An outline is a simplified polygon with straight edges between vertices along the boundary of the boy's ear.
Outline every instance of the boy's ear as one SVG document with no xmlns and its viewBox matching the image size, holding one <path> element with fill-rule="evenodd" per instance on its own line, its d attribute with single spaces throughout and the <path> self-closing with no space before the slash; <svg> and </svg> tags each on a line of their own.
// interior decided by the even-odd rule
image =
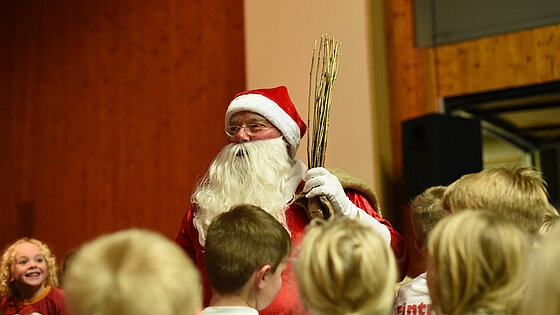
<svg viewBox="0 0 560 315">
<path fill-rule="evenodd" d="M 265 287 L 266 281 L 266 277 L 271 270 L 271 266 L 267 264 L 256 270 L 255 284 L 257 289 L 261 290 Z"/>
</svg>

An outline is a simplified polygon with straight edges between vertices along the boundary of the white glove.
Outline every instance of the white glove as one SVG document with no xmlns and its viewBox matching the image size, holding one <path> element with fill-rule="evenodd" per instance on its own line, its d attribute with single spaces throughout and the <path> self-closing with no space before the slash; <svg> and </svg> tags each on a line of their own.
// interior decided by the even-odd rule
<svg viewBox="0 0 560 315">
<path fill-rule="evenodd" d="M 336 214 L 342 213 L 346 215 L 345 210 L 349 210 L 349 204 L 352 204 L 346 195 L 337 177 L 332 174 L 326 169 L 321 167 L 309 169 L 302 179 L 306 182 L 302 192 L 308 193 L 305 196 L 309 199 L 318 196 L 325 195 L 331 203 Z"/>
<path fill-rule="evenodd" d="M 386 242 L 390 245 L 390 233 L 387 227 L 368 214 L 363 210 L 354 205 L 346 195 L 342 186 L 337 177 L 324 168 L 320 167 L 309 169 L 304 177 L 305 185 L 303 189 L 307 198 L 311 198 L 322 195 L 326 196 L 332 205 L 336 215 L 346 216 L 353 219 L 355 218 L 372 226 L 375 230 L 379 232 Z"/>
</svg>

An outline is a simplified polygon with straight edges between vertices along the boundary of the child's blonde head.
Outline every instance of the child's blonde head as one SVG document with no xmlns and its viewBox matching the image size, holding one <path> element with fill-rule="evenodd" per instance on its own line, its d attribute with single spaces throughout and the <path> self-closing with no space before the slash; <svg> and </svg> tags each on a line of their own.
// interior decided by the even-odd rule
<svg viewBox="0 0 560 315">
<path fill-rule="evenodd" d="M 518 314 L 560 314 L 560 283 L 556 277 L 558 266 L 560 259 L 560 230 L 557 223 L 547 234 L 543 236 L 542 241 L 539 246 L 534 248 L 534 252 L 530 257 L 527 275 L 527 290 L 524 296 L 520 313 Z"/>
<path fill-rule="evenodd" d="M 391 313 L 395 296 L 393 287 L 397 277 L 396 265 L 393 252 L 378 233 L 370 227 L 358 221 L 346 218 L 336 218 L 326 222 L 319 220 L 314 220 L 303 242 L 302 249 L 296 263 L 296 271 L 301 298 L 306 306 L 315 314 L 387 314 Z"/>
<path fill-rule="evenodd" d="M 435 186 L 429 188 L 414 198 L 411 204 L 411 213 L 414 230 L 421 245 L 425 243 L 427 237 L 436 225 L 445 215 L 441 202 L 441 199 L 446 189 L 446 186 Z"/>
<path fill-rule="evenodd" d="M 485 209 L 497 213 L 535 236 L 544 222 L 544 214 L 549 211 L 548 195 L 546 190 L 545 183 L 540 173 L 530 168 L 518 167 L 499 167 L 465 175 L 450 185 L 448 187 L 442 198 L 443 208 L 451 212 L 456 212 L 465 209 Z"/>
<path fill-rule="evenodd" d="M 13 278 L 12 269 L 19 245 L 25 243 L 30 243 L 36 245 L 39 249 L 45 260 L 47 267 L 47 277 L 45 281 L 45 285 L 56 287 L 58 286 L 57 271 L 56 259 L 46 244 L 36 239 L 32 238 L 24 237 L 11 244 L 4 250 L 0 267 L 0 296 L 8 297 L 16 294 L 13 282 Z"/>
<path fill-rule="evenodd" d="M 518 309 L 525 287 L 523 277 L 525 271 L 527 255 L 530 247 L 527 235 L 510 222 L 495 214 L 484 210 L 465 210 L 446 217 L 437 225 L 428 238 L 428 284 L 434 308 L 440 313 L 451 315 L 480 313 L 511 314 Z"/>
<path fill-rule="evenodd" d="M 192 315 L 200 308 L 201 304 L 199 275 L 192 262 L 178 246 L 158 233 L 143 230 L 131 229 L 103 236 L 83 246 L 76 254 L 66 273 L 63 286 L 72 315 L 146 315 L 150 314 L 175 315 Z"/>
</svg>

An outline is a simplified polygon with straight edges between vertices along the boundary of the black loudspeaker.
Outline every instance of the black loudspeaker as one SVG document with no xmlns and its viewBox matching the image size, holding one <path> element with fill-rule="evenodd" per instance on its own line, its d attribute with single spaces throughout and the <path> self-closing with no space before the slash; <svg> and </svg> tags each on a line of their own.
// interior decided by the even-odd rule
<svg viewBox="0 0 560 315">
<path fill-rule="evenodd" d="M 544 178 L 547 183 L 547 188 L 549 195 L 549 199 L 550 203 L 554 205 L 558 209 L 560 209 L 560 148 L 552 148 L 544 149 L 540 151 L 541 161 L 541 169 Z"/>
<path fill-rule="evenodd" d="M 482 139 L 480 121 L 478 120 L 440 114 L 430 114 L 402 122 L 402 142 L 404 197 L 404 202 L 408 203 L 427 188 L 438 185 L 447 186 L 465 174 L 481 171 L 483 166 L 482 159 Z"/>
</svg>

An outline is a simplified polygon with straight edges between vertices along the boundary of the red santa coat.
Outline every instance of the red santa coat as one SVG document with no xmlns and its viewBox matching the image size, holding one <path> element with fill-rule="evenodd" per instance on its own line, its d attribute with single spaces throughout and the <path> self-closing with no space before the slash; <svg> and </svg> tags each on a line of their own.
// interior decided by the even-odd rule
<svg viewBox="0 0 560 315">
<path fill-rule="evenodd" d="M 203 290 L 203 306 L 206 307 L 210 302 L 212 294 L 211 286 L 204 265 L 204 249 L 198 239 L 198 230 L 194 227 L 193 222 L 194 215 L 197 210 L 196 205 L 191 205 L 183 218 L 180 229 L 176 238 L 176 243 L 181 246 L 197 265 L 201 275 Z M 282 277 L 282 286 L 280 291 L 274 301 L 264 310 L 259 312 L 261 314 L 306 314 L 300 299 L 297 285 L 297 281 L 293 267 L 290 261 L 288 261 L 287 268 Z M 352 189 L 346 189 L 346 194 L 353 203 L 387 227 L 391 235 L 391 247 L 394 252 L 400 274 L 400 279 L 404 278 L 406 274 L 408 266 L 408 259 L 405 239 L 397 232 L 396 232 L 388 221 L 380 217 L 378 213 L 363 195 Z M 296 203 L 292 203 L 285 212 L 287 224 L 290 231 L 294 250 L 293 253 L 297 251 L 298 246 L 301 244 L 305 231 L 305 227 L 309 222 L 305 209 Z M 295 195 L 301 191 L 303 185 L 300 185 Z"/>
</svg>

